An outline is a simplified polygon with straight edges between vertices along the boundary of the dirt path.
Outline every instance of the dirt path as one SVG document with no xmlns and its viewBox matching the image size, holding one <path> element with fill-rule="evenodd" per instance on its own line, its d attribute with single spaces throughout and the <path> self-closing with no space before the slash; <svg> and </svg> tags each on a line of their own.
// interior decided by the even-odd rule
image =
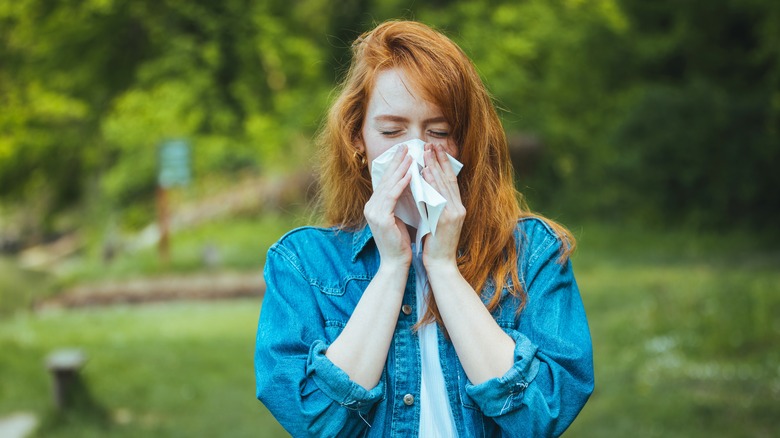
<svg viewBox="0 0 780 438">
<path fill-rule="evenodd" d="M 61 294 L 38 303 L 35 309 L 66 308 L 110 305 L 117 304 L 138 304 L 161 301 L 188 299 L 219 299 L 243 297 L 263 297 L 265 285 L 261 272 L 244 273 L 234 272 L 210 272 L 185 275 L 135 279 L 124 281 L 115 281 L 81 285 L 65 290 Z"/>
</svg>

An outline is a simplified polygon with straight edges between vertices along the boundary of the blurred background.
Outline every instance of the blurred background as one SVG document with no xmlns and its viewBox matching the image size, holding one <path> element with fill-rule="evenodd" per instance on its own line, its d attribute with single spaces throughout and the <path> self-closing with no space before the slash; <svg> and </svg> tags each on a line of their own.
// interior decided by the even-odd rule
<svg viewBox="0 0 780 438">
<path fill-rule="evenodd" d="M 533 209 L 570 227 L 579 240 L 574 265 L 593 335 L 597 389 L 567 436 L 775 436 L 780 426 L 780 177 L 780 2 L 773 0 L 526 0 L 522 1 L 290 0 L 0 0 L 0 436 L 286 436 L 254 396 L 253 343 L 263 287 L 262 270 L 266 249 L 288 229 L 317 220 L 311 205 L 316 188 L 312 140 L 338 81 L 348 65 L 350 43 L 361 33 L 386 18 L 414 18 L 439 28 L 456 41 L 473 60 L 495 98 L 509 138 L 519 186 Z M 57 365 L 52 352 L 75 348 L 83 360 Z M 71 373 L 58 400 L 54 375 L 59 366 Z"/>
</svg>

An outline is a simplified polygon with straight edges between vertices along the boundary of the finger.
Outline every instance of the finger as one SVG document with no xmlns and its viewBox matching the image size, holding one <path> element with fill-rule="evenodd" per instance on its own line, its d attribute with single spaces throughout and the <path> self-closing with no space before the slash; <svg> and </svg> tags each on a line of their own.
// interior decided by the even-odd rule
<svg viewBox="0 0 780 438">
<path fill-rule="evenodd" d="M 447 179 L 451 181 L 455 181 L 457 177 L 453 169 L 448 156 L 444 148 L 441 144 L 437 144 L 434 148 L 436 155 L 437 160 L 439 164 L 442 169 L 444 175 Z"/>
<path fill-rule="evenodd" d="M 401 155 L 398 164 L 395 163 L 395 160 L 400 157 L 395 155 L 391 163 L 377 188 L 377 191 L 382 192 L 395 185 L 408 171 L 413 161 L 410 155 Z"/>
<path fill-rule="evenodd" d="M 381 216 L 387 216 L 392 214 L 398 199 L 406 186 L 408 186 L 411 176 L 408 170 L 414 160 L 408 155 L 403 157 L 400 165 L 392 172 L 386 172 L 381 181 L 372 195 L 366 205 L 369 210 Z"/>
<path fill-rule="evenodd" d="M 440 166 L 435 157 L 435 152 L 432 146 L 430 149 L 425 151 L 424 158 L 426 166 L 423 172 L 423 175 L 426 180 L 430 184 L 439 192 L 446 197 L 449 190 L 446 186 L 446 181 L 443 176 L 443 173 Z"/>
<path fill-rule="evenodd" d="M 400 166 L 407 154 L 408 149 L 407 145 L 401 145 L 395 152 L 392 157 L 389 163 L 382 179 L 379 184 L 381 184 L 387 179 L 392 177 L 394 171 Z"/>
<path fill-rule="evenodd" d="M 398 200 L 405 189 L 409 184 L 411 180 L 411 173 L 407 173 L 394 185 L 387 191 L 387 198 L 392 201 L 393 209 Z"/>
<path fill-rule="evenodd" d="M 427 144 L 426 149 L 423 154 L 423 158 L 425 165 L 422 170 L 421 173 L 426 182 L 427 182 L 432 186 L 438 191 L 440 191 L 441 187 L 439 187 L 438 183 L 433 176 L 432 167 L 434 159 L 431 151 Z"/>
<path fill-rule="evenodd" d="M 425 166 L 422 170 L 422 176 L 425 181 L 429 184 L 438 192 L 444 195 L 446 189 L 442 185 L 441 178 L 437 178 L 436 175 L 439 172 L 434 172 L 435 168 L 435 160 L 432 150 L 426 150 L 423 154 L 423 161 L 425 162 Z"/>
<path fill-rule="evenodd" d="M 398 173 L 399 178 L 394 180 L 393 184 L 388 183 L 383 189 L 381 195 L 383 211 L 388 214 L 392 213 L 394 211 L 399 198 L 411 181 L 411 174 L 408 170 L 413 161 L 411 157 L 407 157 L 399 168 Z"/>
<path fill-rule="evenodd" d="M 452 168 L 449 158 L 443 146 L 440 144 L 434 147 L 437 158 L 438 169 L 440 169 L 444 185 L 449 190 L 451 197 L 450 199 L 461 201 L 459 186 L 457 180 L 457 176 Z"/>
<path fill-rule="evenodd" d="M 428 144 L 424 155 L 424 159 L 426 163 L 426 167 L 423 171 L 423 177 L 448 201 L 462 203 L 456 177 L 451 165 L 444 149 L 441 145 Z M 447 176 L 445 169 L 450 170 L 450 177 Z"/>
</svg>

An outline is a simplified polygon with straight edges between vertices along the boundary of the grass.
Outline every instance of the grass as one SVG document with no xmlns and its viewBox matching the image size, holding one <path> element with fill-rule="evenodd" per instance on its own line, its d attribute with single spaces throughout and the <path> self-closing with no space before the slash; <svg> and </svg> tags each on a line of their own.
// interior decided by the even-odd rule
<svg viewBox="0 0 780 438">
<path fill-rule="evenodd" d="M 759 237 L 747 234 L 701 235 L 688 231 L 668 232 L 588 225 L 573 228 L 580 245 L 573 261 L 593 336 L 597 388 L 588 404 L 566 435 L 574 437 L 702 437 L 707 436 L 770 437 L 780 428 L 780 366 L 780 253 Z M 286 436 L 275 421 L 253 396 L 252 353 L 259 300 L 192 302 L 40 313 L 20 311 L 0 321 L 0 415 L 21 410 L 36 412 L 44 421 L 39 436 L 65 437 L 114 436 Z M 172 263 L 184 272 L 196 268 L 197 261 L 187 259 L 208 237 L 223 247 L 240 246 L 235 256 L 224 256 L 239 269 L 259 269 L 266 245 L 291 226 L 279 216 L 259 223 L 247 220 L 212 225 L 175 239 L 181 261 Z M 80 346 L 91 357 L 83 372 L 92 407 L 69 416 L 56 415 L 51 407 L 49 378 L 43 367 L 44 356 L 52 349 L 64 346 Z M 128 268 L 104 274 L 115 277 L 141 271 L 150 263 L 131 259 L 123 261 Z M 83 269 L 78 279 L 100 278 L 97 270 Z M 137 257 L 152 259 L 154 252 Z"/>
<path fill-rule="evenodd" d="M 0 373 L 3 383 L 0 389 L 0 413 L 23 410 L 35 412 L 44 420 L 39 436 L 71 437 L 126 436 L 190 437 L 195 436 L 274 437 L 286 435 L 254 396 L 252 361 L 255 328 L 260 305 L 260 300 L 239 300 L 216 303 L 188 302 L 36 314 L 17 314 L 0 325 Z M 52 349 L 76 345 L 87 353 L 89 360 L 83 371 L 83 377 L 92 399 L 92 406 L 105 413 L 105 418 L 79 411 L 66 416 L 54 412 L 50 398 L 50 380 L 43 366 L 45 357 Z"/>
<path fill-rule="evenodd" d="M 193 228 L 180 231 L 171 236 L 170 251 L 170 261 L 167 266 L 161 263 L 156 245 L 132 251 L 122 252 L 110 263 L 105 263 L 101 257 L 99 245 L 94 244 L 80 257 L 76 258 L 60 270 L 58 283 L 65 286 L 78 283 L 102 280 L 118 280 L 141 276 L 153 276 L 174 273 L 188 273 L 204 269 L 204 252 L 208 249 L 216 252 L 219 268 L 235 270 L 259 270 L 263 265 L 267 248 L 287 231 L 298 225 L 300 220 L 274 214 L 267 214 L 259 217 L 251 216 L 241 216 L 204 224 Z"/>
<path fill-rule="evenodd" d="M 13 258 L 0 256 L 0 317 L 12 314 L 19 309 L 31 309 L 36 302 L 59 293 L 77 284 L 111 281 L 121 281 L 142 277 L 146 278 L 167 275 L 184 275 L 206 269 L 219 270 L 260 272 L 264 263 L 267 248 L 293 227 L 301 225 L 299 216 L 272 214 L 260 216 L 241 216 L 208 223 L 178 232 L 171 237 L 169 264 L 162 264 L 156 246 L 121 251 L 109 264 L 102 259 L 99 240 L 90 241 L 84 250 L 60 263 L 53 269 L 46 271 L 22 268 Z M 204 262 L 204 252 L 208 248 L 216 253 L 217 265 L 207 268 Z"/>
<path fill-rule="evenodd" d="M 588 314 L 593 339 L 597 390 L 568 434 L 575 436 L 702 437 L 707 436 L 770 437 L 780 428 L 777 407 L 780 403 L 780 290 L 780 254 L 756 237 L 747 235 L 698 236 L 687 233 L 639 232 L 591 225 L 579 230 L 581 249 L 575 260 L 576 273 Z"/>
<path fill-rule="evenodd" d="M 0 317 L 10 314 L 19 309 L 23 309 L 30 308 L 36 299 L 51 295 L 55 292 L 52 283 L 52 278 L 44 273 L 21 268 L 17 264 L 15 260 L 5 257 L 0 256 Z"/>
</svg>

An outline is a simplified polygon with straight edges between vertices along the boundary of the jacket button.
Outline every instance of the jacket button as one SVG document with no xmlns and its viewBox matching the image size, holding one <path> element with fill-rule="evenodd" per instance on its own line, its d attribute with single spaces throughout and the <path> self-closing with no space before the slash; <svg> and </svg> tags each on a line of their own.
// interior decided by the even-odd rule
<svg viewBox="0 0 780 438">
<path fill-rule="evenodd" d="M 414 404 L 414 396 L 410 394 L 406 394 L 403 398 L 404 403 L 408 406 L 410 406 Z"/>
<path fill-rule="evenodd" d="M 406 315 L 410 315 L 412 311 L 412 309 L 410 305 L 406 304 L 404 304 L 401 309 L 404 314 Z"/>
</svg>

